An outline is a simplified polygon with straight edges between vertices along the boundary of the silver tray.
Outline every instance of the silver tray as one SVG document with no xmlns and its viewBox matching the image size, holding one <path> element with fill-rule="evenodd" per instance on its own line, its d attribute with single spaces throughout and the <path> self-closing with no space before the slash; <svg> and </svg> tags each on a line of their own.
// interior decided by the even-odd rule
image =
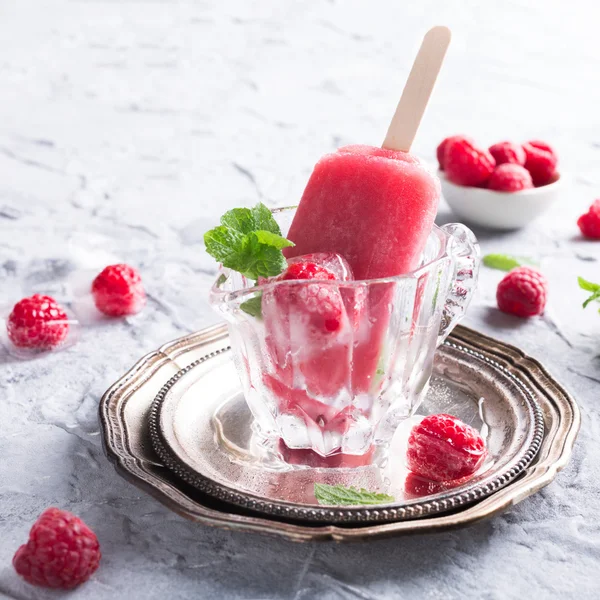
<svg viewBox="0 0 600 600">
<path fill-rule="evenodd" d="M 498 438 L 490 447 L 497 448 L 500 460 L 465 487 L 417 500 L 404 499 L 392 506 L 335 509 L 271 497 L 259 488 L 250 493 L 235 483 L 235 473 L 220 481 L 198 474 L 207 468 L 203 460 L 207 453 L 199 449 L 209 441 L 175 447 L 171 422 L 186 389 L 206 408 L 205 414 L 219 414 L 218 407 L 240 405 L 235 389 L 237 378 L 226 370 L 228 365 L 226 328 L 219 326 L 175 341 L 143 359 L 104 395 L 100 408 L 106 452 L 120 472 L 185 516 L 215 525 L 277 533 L 296 539 L 334 538 L 339 540 L 461 525 L 496 513 L 547 484 L 567 461 L 579 426 L 579 413 L 573 401 L 536 361 L 525 356 L 518 350 L 459 326 L 440 351 L 436 365 L 437 378 L 450 380 L 474 379 L 485 382 L 487 412 L 486 419 Z M 193 389 L 197 381 L 217 372 L 223 368 L 220 384 Z M 161 453 L 155 455 L 149 437 L 149 412 L 154 401 L 154 443 Z M 469 392 L 455 408 L 465 405 L 478 394 L 471 381 L 463 381 Z M 244 451 L 244 436 L 228 435 L 238 450 Z M 284 477 L 307 477 L 307 471 L 291 470 Z M 508 428 L 521 433 L 504 435 L 502 423 L 513 424 Z M 195 426 L 190 418 L 190 425 L 183 428 L 190 436 Z M 233 463 L 243 469 L 249 466 L 241 460 Z M 184 423 L 193 411 L 186 409 Z M 257 517 L 257 511 L 265 513 L 265 517 Z M 160 415 L 167 416 L 160 426 Z M 336 522 L 344 526 L 322 524 Z"/>
</svg>

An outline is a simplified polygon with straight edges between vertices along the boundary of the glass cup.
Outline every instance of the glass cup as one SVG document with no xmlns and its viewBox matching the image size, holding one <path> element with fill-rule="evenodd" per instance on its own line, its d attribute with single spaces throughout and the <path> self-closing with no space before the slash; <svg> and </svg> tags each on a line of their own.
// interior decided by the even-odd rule
<svg viewBox="0 0 600 600">
<path fill-rule="evenodd" d="M 255 419 L 254 430 L 287 463 L 314 466 L 352 467 L 368 464 L 382 456 L 400 422 L 414 414 L 425 394 L 431 374 L 435 350 L 463 316 L 475 289 L 479 264 L 479 248 L 473 233 L 460 223 L 434 227 L 429 236 L 418 269 L 404 275 L 370 280 L 302 280 L 270 282 L 256 285 L 236 272 L 222 268 L 211 292 L 211 305 L 227 319 L 233 354 L 248 405 Z M 295 210 L 287 208 L 273 211 L 283 231 L 287 231 Z"/>
</svg>

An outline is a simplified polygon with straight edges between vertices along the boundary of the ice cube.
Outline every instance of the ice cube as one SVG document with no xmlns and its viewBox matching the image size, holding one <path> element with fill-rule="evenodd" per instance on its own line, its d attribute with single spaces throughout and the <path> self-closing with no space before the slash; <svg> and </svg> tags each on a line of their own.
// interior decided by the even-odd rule
<svg viewBox="0 0 600 600">
<path fill-rule="evenodd" d="M 336 253 L 316 253 L 295 257 L 288 260 L 288 265 L 305 262 L 314 263 L 326 269 L 335 275 L 335 280 L 346 281 L 353 280 L 352 271 L 347 261 L 340 255 Z"/>
</svg>

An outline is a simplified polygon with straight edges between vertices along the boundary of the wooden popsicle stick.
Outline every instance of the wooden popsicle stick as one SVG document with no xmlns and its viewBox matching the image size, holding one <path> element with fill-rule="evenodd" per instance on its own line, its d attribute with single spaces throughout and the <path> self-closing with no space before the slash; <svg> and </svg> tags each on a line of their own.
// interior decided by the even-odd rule
<svg viewBox="0 0 600 600">
<path fill-rule="evenodd" d="M 439 73 L 451 38 L 450 29 L 444 26 L 436 26 L 429 30 L 426 34 L 414 62 L 382 147 L 389 149 L 409 152 Z"/>
</svg>

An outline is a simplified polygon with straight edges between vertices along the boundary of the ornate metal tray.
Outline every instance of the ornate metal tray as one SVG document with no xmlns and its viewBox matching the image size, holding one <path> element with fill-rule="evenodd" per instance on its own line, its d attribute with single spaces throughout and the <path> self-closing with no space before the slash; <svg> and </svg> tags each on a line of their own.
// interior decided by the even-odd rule
<svg viewBox="0 0 600 600">
<path fill-rule="evenodd" d="M 334 509 L 315 505 L 309 494 L 290 495 L 288 490 L 303 490 L 302 479 L 307 477 L 307 470 L 273 471 L 254 479 L 259 485 L 247 486 L 252 469 L 263 469 L 244 454 L 250 440 L 238 423 L 245 421 L 236 378 L 228 357 L 226 328 L 220 326 L 179 339 L 143 359 L 104 395 L 100 407 L 106 452 L 118 471 L 185 516 L 214 525 L 281 534 L 297 540 L 329 538 L 340 540 L 459 526 L 494 514 L 548 484 L 568 459 L 580 423 L 576 404 L 539 364 L 516 349 L 459 326 L 438 354 L 432 398 L 423 403 L 433 412 L 449 410 L 448 402 L 454 402 L 452 413 L 460 415 L 461 407 L 473 415 L 473 404 L 483 390 L 485 419 L 490 431 L 488 442 L 494 461 L 466 486 L 419 499 L 396 497 L 397 503 L 387 506 Z M 215 436 L 231 451 L 241 453 L 238 460 L 222 462 Z M 150 421 L 153 432 L 155 453 L 151 444 Z M 191 410 L 200 403 L 205 410 Z M 333 470 L 323 469 L 328 478 Z M 367 479 L 374 474 L 362 473 Z"/>
</svg>

